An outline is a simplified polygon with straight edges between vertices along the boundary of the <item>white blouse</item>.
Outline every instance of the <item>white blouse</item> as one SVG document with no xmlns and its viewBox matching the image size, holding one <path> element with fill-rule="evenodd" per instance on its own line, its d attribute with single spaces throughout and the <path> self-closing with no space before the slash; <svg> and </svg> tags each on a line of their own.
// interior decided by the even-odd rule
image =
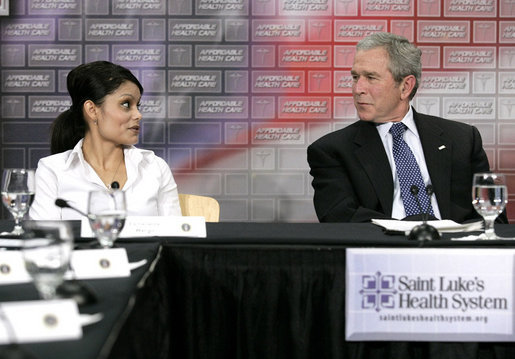
<svg viewBox="0 0 515 359">
<path fill-rule="evenodd" d="M 106 189 L 105 185 L 94 170 L 84 159 L 81 139 L 73 149 L 40 159 L 36 172 L 36 189 L 35 198 L 29 212 L 30 219 L 39 220 L 65 220 L 82 219 L 80 214 L 68 208 L 61 209 L 55 205 L 55 199 L 60 198 L 66 200 L 72 206 L 86 213 L 88 212 L 87 207 L 88 193 L 92 190 Z M 151 216 L 180 216 L 181 212 L 176 184 L 168 164 L 161 158 L 155 155 L 153 151 L 140 149 L 133 146 L 127 146 L 124 151 L 127 180 L 122 189 L 126 195 L 128 215 Z"/>
</svg>

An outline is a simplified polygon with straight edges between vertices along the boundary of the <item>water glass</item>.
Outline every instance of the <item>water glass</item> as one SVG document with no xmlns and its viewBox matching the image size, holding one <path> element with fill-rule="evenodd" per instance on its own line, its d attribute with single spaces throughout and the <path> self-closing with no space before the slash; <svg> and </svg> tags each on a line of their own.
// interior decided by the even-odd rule
<svg viewBox="0 0 515 359">
<path fill-rule="evenodd" d="M 56 292 L 57 288 L 63 283 L 65 274 L 70 266 L 70 261 L 73 248 L 73 235 L 69 224 L 65 222 L 37 221 L 28 221 L 25 225 L 24 243 L 22 249 L 22 253 L 26 269 L 32 278 L 35 286 L 42 298 L 46 300 L 54 299 L 57 297 Z"/>
<path fill-rule="evenodd" d="M 101 247 L 106 248 L 112 247 L 115 241 L 124 227 L 126 215 L 126 202 L 125 193 L 121 190 L 99 190 L 89 192 L 88 205 L 88 217 L 91 228 Z"/>
<path fill-rule="evenodd" d="M 496 239 L 500 238 L 496 234 L 494 228 L 495 219 L 501 214 L 506 206 L 508 198 L 508 193 L 504 174 L 496 173 L 478 173 L 474 175 L 473 184 L 472 202 L 475 209 L 484 219 L 485 225 L 484 237 L 487 239 Z"/>
<path fill-rule="evenodd" d="M 23 228 L 21 224 L 21 221 L 29 209 L 34 199 L 35 193 L 35 171 L 30 169 L 15 168 L 13 169 L 5 169 L 3 172 L 1 192 L 2 200 L 3 203 L 13 216 L 15 221 L 15 225 L 13 231 L 5 234 L 19 235 L 23 235 Z"/>
</svg>

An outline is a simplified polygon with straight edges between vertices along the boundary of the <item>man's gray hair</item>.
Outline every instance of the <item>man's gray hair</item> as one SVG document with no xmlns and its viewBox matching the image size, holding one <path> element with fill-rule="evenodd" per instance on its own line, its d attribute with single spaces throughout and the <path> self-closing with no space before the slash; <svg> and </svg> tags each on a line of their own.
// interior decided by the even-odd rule
<svg viewBox="0 0 515 359">
<path fill-rule="evenodd" d="M 404 37 L 390 33 L 380 32 L 371 35 L 359 41 L 356 47 L 356 51 L 364 50 L 368 50 L 380 47 L 385 49 L 389 57 L 389 69 L 396 83 L 400 83 L 407 75 L 412 75 L 416 78 L 416 83 L 410 95 L 410 100 L 415 96 L 421 80 L 422 67 L 421 62 L 421 50 L 411 43 Z"/>
</svg>

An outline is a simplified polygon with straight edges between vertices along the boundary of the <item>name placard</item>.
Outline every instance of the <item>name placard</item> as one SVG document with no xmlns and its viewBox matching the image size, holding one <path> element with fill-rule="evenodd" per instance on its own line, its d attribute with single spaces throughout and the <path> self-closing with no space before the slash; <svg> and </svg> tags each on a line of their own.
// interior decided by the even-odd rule
<svg viewBox="0 0 515 359">
<path fill-rule="evenodd" d="M 508 249 L 408 248 L 354 248 L 346 251 L 346 341 L 398 340 L 403 341 L 515 341 L 514 322 L 514 266 L 515 250 Z"/>
<path fill-rule="evenodd" d="M 70 299 L 65 299 L 61 300 L 41 301 L 6 302 L 0 304 L 0 344 L 15 343 L 40 342 L 78 339 L 82 337 L 82 330 L 77 303 Z"/>
<path fill-rule="evenodd" d="M 110 278 L 119 277 L 126 277 L 130 276 L 130 271 L 128 259 L 126 251 L 124 248 L 112 248 L 108 249 L 102 249 L 80 250 L 74 251 L 71 258 L 71 266 L 74 271 L 69 271 L 66 275 L 67 279 L 75 278 L 80 279 Z"/>
<path fill-rule="evenodd" d="M 25 267 L 23 256 L 21 251 L 0 251 L 0 284 L 11 284 L 28 282 L 32 281 L 30 276 Z"/>
<path fill-rule="evenodd" d="M 127 253 L 124 248 L 112 248 L 108 249 L 101 249 L 79 250 L 73 251 L 70 265 L 71 269 L 66 272 L 65 279 L 89 279 L 106 278 L 127 277 L 131 275 L 131 268 L 137 268 L 142 263 L 129 263 Z M 0 254 L 0 285 L 5 285 L 31 282 L 33 280 L 25 267 L 22 251 L 2 251 Z"/>
<path fill-rule="evenodd" d="M 204 217 L 188 216 L 130 216 L 126 218 L 124 227 L 120 234 L 119 238 L 164 236 L 175 237 L 196 237 L 201 238 L 206 237 L 206 223 Z M 81 222 L 81 237 L 94 237 L 94 236 L 87 218 L 83 218 Z"/>
</svg>

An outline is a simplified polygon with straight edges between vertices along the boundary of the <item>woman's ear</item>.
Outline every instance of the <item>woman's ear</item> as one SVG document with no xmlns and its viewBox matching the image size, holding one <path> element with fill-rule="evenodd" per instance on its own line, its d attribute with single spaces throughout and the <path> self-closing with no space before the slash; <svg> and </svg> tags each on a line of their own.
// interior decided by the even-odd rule
<svg viewBox="0 0 515 359">
<path fill-rule="evenodd" d="M 90 100 L 86 100 L 83 105 L 83 110 L 86 121 L 91 122 L 93 122 L 96 126 L 97 122 L 97 107 L 94 103 L 94 102 Z"/>
</svg>

